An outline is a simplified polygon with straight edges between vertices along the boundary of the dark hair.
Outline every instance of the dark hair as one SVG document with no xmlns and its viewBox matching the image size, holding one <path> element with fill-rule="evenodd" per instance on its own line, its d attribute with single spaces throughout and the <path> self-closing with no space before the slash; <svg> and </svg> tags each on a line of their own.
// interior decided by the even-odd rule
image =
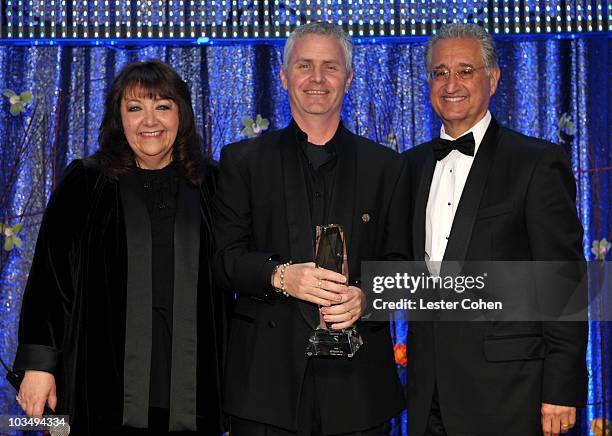
<svg viewBox="0 0 612 436">
<path fill-rule="evenodd" d="M 203 159 L 198 135 L 195 126 L 195 122 L 189 89 L 187 85 L 178 74 L 168 65 L 158 60 L 147 60 L 149 61 L 131 63 L 125 66 L 113 82 L 110 90 L 106 97 L 105 110 L 98 137 L 100 148 L 98 153 L 103 171 L 111 178 L 116 180 L 118 176 L 130 172 L 136 165 L 134 154 L 128 143 L 124 133 L 120 110 L 122 100 L 128 90 L 142 90 L 151 97 L 170 99 L 177 104 L 179 111 L 179 126 L 177 134 L 172 150 L 172 157 L 180 173 L 193 184 L 199 185 L 201 181 L 201 164 Z"/>
</svg>

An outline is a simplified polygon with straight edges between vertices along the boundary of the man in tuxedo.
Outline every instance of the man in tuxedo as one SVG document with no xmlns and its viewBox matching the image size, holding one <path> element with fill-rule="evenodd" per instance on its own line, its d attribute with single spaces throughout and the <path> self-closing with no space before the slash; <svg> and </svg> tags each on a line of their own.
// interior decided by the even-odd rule
<svg viewBox="0 0 612 436">
<path fill-rule="evenodd" d="M 496 89 L 500 74 L 492 38 L 479 26 L 468 24 L 452 24 L 443 27 L 427 43 L 426 56 L 431 105 L 443 121 L 439 138 L 413 148 L 405 153 L 410 176 L 414 259 L 426 261 L 432 274 L 437 275 L 446 261 L 582 261 L 582 230 L 575 208 L 575 183 L 567 156 L 561 147 L 501 127 L 488 111 L 489 101 Z M 554 435 L 566 432 L 575 425 L 576 407 L 585 404 L 587 388 L 586 357 L 587 323 L 553 322 L 444 322 L 439 321 L 410 323 L 408 343 L 409 399 L 408 415 L 410 436 Z"/>
<path fill-rule="evenodd" d="M 386 422 L 405 407 L 402 389 L 396 373 L 388 323 L 360 322 L 367 302 L 359 284 L 361 260 L 402 258 L 409 254 L 403 245 L 402 226 L 391 223 L 395 219 L 406 219 L 405 202 L 392 200 L 406 196 L 399 191 L 403 160 L 391 150 L 349 132 L 340 121 L 341 104 L 352 79 L 352 40 L 337 26 L 325 23 L 311 23 L 297 28 L 287 40 L 280 77 L 283 87 L 288 93 L 293 119 L 285 129 L 224 147 L 221 153 L 219 185 L 215 205 L 216 270 L 219 281 L 229 290 L 237 293 L 237 303 L 233 312 L 224 386 L 224 410 L 230 417 L 232 436 L 283 435 L 386 435 Z M 326 322 L 335 330 L 356 325 L 365 343 L 352 358 L 307 357 L 305 353 L 310 335 L 319 324 L 319 305 Z M 349 278 L 314 265 L 314 226 L 332 223 L 343 225 L 348 255 Z M 399 234 L 390 235 L 389 228 L 396 228 Z"/>
</svg>

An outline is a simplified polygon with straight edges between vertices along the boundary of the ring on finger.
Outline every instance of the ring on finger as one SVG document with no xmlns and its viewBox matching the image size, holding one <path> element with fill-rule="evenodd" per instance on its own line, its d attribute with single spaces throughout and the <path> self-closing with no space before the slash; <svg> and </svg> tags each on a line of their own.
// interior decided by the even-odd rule
<svg viewBox="0 0 612 436">
<path fill-rule="evenodd" d="M 21 400 L 21 397 L 18 395 L 17 394 L 15 398 L 17 402 L 21 402 L 22 398 Z"/>
<path fill-rule="evenodd" d="M 561 428 L 565 430 L 570 428 L 571 427 L 567 424 L 563 424 L 562 423 Z"/>
</svg>

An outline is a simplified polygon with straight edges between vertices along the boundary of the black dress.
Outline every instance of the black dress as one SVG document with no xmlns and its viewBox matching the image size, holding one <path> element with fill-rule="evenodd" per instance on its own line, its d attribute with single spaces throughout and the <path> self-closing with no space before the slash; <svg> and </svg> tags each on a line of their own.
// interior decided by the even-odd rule
<svg viewBox="0 0 612 436">
<path fill-rule="evenodd" d="M 120 434 L 128 427 L 168 429 L 168 421 L 174 431 L 201 431 L 213 435 L 221 432 L 223 425 L 220 402 L 220 379 L 225 342 L 226 297 L 215 291 L 210 268 L 212 245 L 210 201 L 214 192 L 217 170 L 212 162 L 204 162 L 202 184 L 196 188 L 179 175 L 181 171 L 173 165 L 151 176 L 162 181 L 163 188 L 146 191 L 147 175 L 137 171 L 117 181 L 105 176 L 95 156 L 72 162 L 50 200 L 41 227 L 28 282 L 24 293 L 15 370 L 38 369 L 55 374 L 58 393 L 58 413 L 69 414 L 73 435 Z M 154 210 L 160 197 L 169 201 L 167 206 Z M 134 298 L 134 289 L 150 297 Z M 137 275 L 133 271 L 151 271 Z"/>
<path fill-rule="evenodd" d="M 161 431 L 168 429 L 169 422 L 172 340 L 173 303 L 174 287 L 173 279 L 174 271 L 174 220 L 177 206 L 176 202 L 178 177 L 174 163 L 162 169 L 154 170 L 138 169 L 144 200 L 150 217 L 152 245 L 152 336 L 149 411 L 149 428 Z"/>
</svg>

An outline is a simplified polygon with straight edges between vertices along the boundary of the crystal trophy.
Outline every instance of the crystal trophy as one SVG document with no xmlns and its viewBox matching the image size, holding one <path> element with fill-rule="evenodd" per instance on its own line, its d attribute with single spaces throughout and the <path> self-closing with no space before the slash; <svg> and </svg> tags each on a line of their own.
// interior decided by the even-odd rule
<svg viewBox="0 0 612 436">
<path fill-rule="evenodd" d="M 322 315 L 319 311 L 319 325 L 311 334 L 306 351 L 306 356 L 331 357 L 352 357 L 363 343 L 363 341 L 356 328 L 352 326 L 341 330 L 332 330 L 330 325 L 325 322 Z M 336 224 L 330 224 L 316 227 L 316 249 L 315 260 L 316 266 L 343 274 L 348 279 L 348 264 L 343 226 Z"/>
</svg>

